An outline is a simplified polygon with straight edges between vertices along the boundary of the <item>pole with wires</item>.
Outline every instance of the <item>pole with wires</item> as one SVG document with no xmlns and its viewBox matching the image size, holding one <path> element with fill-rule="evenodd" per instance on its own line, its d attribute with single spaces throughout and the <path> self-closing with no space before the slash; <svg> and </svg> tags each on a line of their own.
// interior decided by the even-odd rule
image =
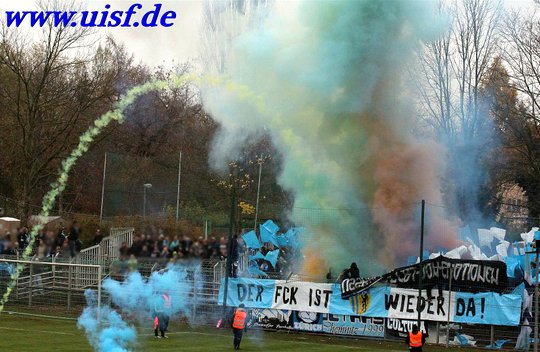
<svg viewBox="0 0 540 352">
<path fill-rule="evenodd" d="M 176 207 L 176 212 L 175 223 L 178 224 L 179 218 L 180 195 L 181 173 L 182 153 L 182 152 L 179 153 L 178 169 L 177 188 Z"/>
<path fill-rule="evenodd" d="M 261 155 L 262 156 L 258 159 L 259 167 L 258 181 L 257 188 L 256 205 L 255 212 L 254 229 L 256 232 L 258 216 L 259 202 L 260 192 L 261 178 L 262 172 L 263 156 Z"/>
<path fill-rule="evenodd" d="M 225 276 L 224 282 L 223 309 L 223 316 L 225 316 L 228 297 L 228 286 L 229 276 L 231 272 L 232 262 L 232 258 L 234 247 L 233 239 L 234 231 L 234 226 L 236 215 L 236 188 L 237 168 L 233 167 L 231 174 L 231 195 L 230 216 L 229 223 L 228 246 L 228 253 L 226 261 Z"/>
<path fill-rule="evenodd" d="M 424 234 L 425 212 L 425 200 L 422 200 L 421 205 L 421 209 L 420 244 L 419 262 L 418 277 L 418 292 L 417 307 L 418 315 L 417 322 L 419 328 L 421 325 L 421 309 L 422 287 L 422 278 L 423 260 L 424 238 Z"/>
<path fill-rule="evenodd" d="M 100 214 L 100 225 L 102 224 L 103 216 L 104 201 L 105 183 L 106 177 L 107 157 L 107 152 L 105 152 L 104 160 L 103 173 L 103 177 L 101 195 Z"/>
<path fill-rule="evenodd" d="M 535 231 L 534 235 L 535 245 L 535 265 L 536 263 L 535 270 L 536 270 L 535 277 L 534 302 L 535 300 L 534 315 L 534 352 L 538 352 L 538 334 L 539 302 L 539 285 L 538 281 L 539 277 L 539 265 L 540 243 L 540 231 Z"/>
</svg>

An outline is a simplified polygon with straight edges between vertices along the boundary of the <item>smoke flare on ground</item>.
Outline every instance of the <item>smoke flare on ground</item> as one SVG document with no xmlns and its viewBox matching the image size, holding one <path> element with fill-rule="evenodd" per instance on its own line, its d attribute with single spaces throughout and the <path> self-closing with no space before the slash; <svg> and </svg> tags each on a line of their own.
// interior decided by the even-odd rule
<svg viewBox="0 0 540 352">
<path fill-rule="evenodd" d="M 125 352 L 129 351 L 129 347 L 136 343 L 136 329 L 132 326 L 126 323 L 118 313 L 107 306 L 98 308 L 94 291 L 86 290 L 85 295 L 87 302 L 87 306 L 78 320 L 77 325 L 79 328 L 84 330 L 91 345 L 95 351 L 102 352 Z"/>
<path fill-rule="evenodd" d="M 206 90 L 203 96 L 206 106 L 223 127 L 214 142 L 212 161 L 218 169 L 238 154 L 242 147 L 262 133 L 269 133 L 283 157 L 283 172 L 277 181 L 294 195 L 294 208 L 289 217 L 295 222 L 306 226 L 311 235 L 307 250 L 305 269 L 312 274 L 323 274 L 329 266 L 343 267 L 355 260 L 363 266 L 362 273 L 367 274 L 380 270 L 380 264 L 389 266 L 402 263 L 406 257 L 417 253 L 418 227 L 418 206 L 423 198 L 433 202 L 441 201 L 439 177 L 444 151 L 433 143 L 427 145 L 415 140 L 410 132 L 414 114 L 403 73 L 412 62 L 414 50 L 425 40 L 433 39 L 441 31 L 432 25 L 439 23 L 429 2 L 360 0 L 335 2 L 287 1 L 287 11 L 277 11 L 261 26 L 241 35 L 233 48 L 226 66 L 232 81 L 250 89 L 273 112 L 264 116 L 252 106 L 245 104 L 225 89 Z M 439 219 L 431 219 L 431 246 L 452 246 L 453 238 L 449 233 L 435 232 L 442 229 L 450 232 L 452 226 Z M 307 216 L 304 209 L 320 209 L 318 214 Z"/>
<path fill-rule="evenodd" d="M 199 267 L 186 267 L 182 265 L 169 265 L 166 270 L 159 272 L 153 272 L 148 278 L 144 278 L 139 272 L 134 272 L 129 274 L 124 281 L 118 281 L 111 279 L 106 279 L 103 283 L 103 289 L 110 295 L 112 302 L 120 308 L 124 312 L 136 317 L 144 324 L 152 321 L 153 313 L 163 294 L 166 293 L 170 296 L 171 302 L 171 306 L 169 312 L 171 316 L 179 313 L 190 322 L 195 322 L 192 316 L 192 313 L 197 304 L 197 293 L 202 291 L 202 280 Z"/>
<path fill-rule="evenodd" d="M 193 315 L 198 304 L 197 296 L 202 290 L 202 279 L 200 275 L 200 266 L 189 266 L 177 264 L 170 264 L 166 269 L 153 272 L 147 279 L 138 272 L 133 272 L 127 275 L 124 281 L 118 281 L 111 278 L 104 280 L 102 287 L 111 299 L 112 303 L 119 308 L 122 314 L 137 319 L 141 327 L 151 331 L 156 312 L 163 309 L 162 305 L 162 297 L 166 294 L 170 300 L 170 305 L 167 309 L 167 316 L 176 319 L 182 318 L 193 324 L 201 324 L 200 315 L 197 320 Z M 87 305 L 78 321 L 79 328 L 84 328 L 88 339 L 95 351 L 129 351 L 128 347 L 135 345 L 137 338 L 137 330 L 122 319 L 120 314 L 106 305 L 98 309 L 94 293 L 88 289 L 85 293 L 87 300 Z"/>
</svg>

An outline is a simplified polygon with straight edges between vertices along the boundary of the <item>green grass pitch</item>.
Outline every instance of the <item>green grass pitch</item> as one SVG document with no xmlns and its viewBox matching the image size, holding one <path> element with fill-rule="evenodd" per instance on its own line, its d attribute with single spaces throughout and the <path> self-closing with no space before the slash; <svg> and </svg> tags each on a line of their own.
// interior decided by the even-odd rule
<svg viewBox="0 0 540 352">
<path fill-rule="evenodd" d="M 77 329 L 76 321 L 26 316 L 5 312 L 0 314 L 0 351 L 21 351 L 88 352 L 92 351 L 83 331 Z M 382 342 L 368 340 L 279 332 L 269 332 L 250 330 L 244 336 L 241 347 L 245 351 L 304 351 L 308 352 L 331 351 L 380 351 L 395 352 L 408 350 L 404 343 Z M 139 330 L 138 343 L 132 350 L 137 351 L 233 351 L 231 329 L 191 328 L 173 322 L 170 327 L 169 339 L 154 339 L 152 331 L 145 331 Z M 427 346 L 423 350 L 427 352 L 449 351 L 443 347 Z M 472 349 L 459 348 L 461 352 L 476 351 Z"/>
</svg>

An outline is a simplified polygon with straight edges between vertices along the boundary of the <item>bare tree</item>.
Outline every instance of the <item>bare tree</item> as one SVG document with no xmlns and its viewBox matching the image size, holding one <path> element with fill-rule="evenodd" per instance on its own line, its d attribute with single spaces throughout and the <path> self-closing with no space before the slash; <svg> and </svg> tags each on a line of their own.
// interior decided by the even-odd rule
<svg viewBox="0 0 540 352">
<path fill-rule="evenodd" d="M 487 71 L 490 63 L 494 56 L 498 38 L 497 31 L 499 22 L 500 4 L 490 0 L 465 0 L 455 8 L 455 25 L 453 29 L 453 36 L 456 53 L 452 59 L 452 66 L 458 82 L 459 94 L 458 112 L 462 139 L 469 140 L 476 137 L 485 128 L 486 116 L 480 113 L 480 99 L 479 95 L 481 82 Z"/>
<path fill-rule="evenodd" d="M 115 85 L 122 71 L 130 62 L 122 48 L 110 40 L 99 46 L 93 32 L 86 27 L 56 26 L 48 21 L 41 29 L 31 28 L 39 33 L 29 33 L 2 25 L 1 32 L 0 53 L 0 105 L 4 106 L 1 145 L 3 151 L 9 153 L 7 162 L 16 195 L 25 205 L 21 215 L 28 216 L 30 202 L 39 200 L 42 191 L 55 174 L 60 161 L 73 146 L 82 130 L 86 129 L 89 123 L 108 107 L 118 94 Z M 53 1 L 38 4 L 40 10 L 51 10 L 74 9 L 77 5 Z"/>
<path fill-rule="evenodd" d="M 421 96 L 420 103 L 423 112 L 421 116 L 424 123 L 429 126 L 435 132 L 438 139 L 446 138 L 446 136 L 453 136 L 456 131 L 456 124 L 454 118 L 452 86 L 453 78 L 451 62 L 451 32 L 449 29 L 436 40 L 431 42 L 426 43 L 424 50 L 419 54 L 420 67 L 422 80 L 417 80 L 419 91 Z M 440 11 L 445 11 L 443 7 L 439 7 Z"/>
<path fill-rule="evenodd" d="M 540 102 L 539 98 L 540 90 L 540 22 L 537 11 L 540 3 L 536 2 L 537 9 L 531 13 L 524 14 L 517 12 L 512 12 L 507 15 L 503 28 L 503 41 L 501 45 L 504 60 L 508 70 L 509 86 L 517 92 L 515 97 L 520 100 L 515 114 L 506 113 L 501 120 L 506 136 L 505 142 L 511 156 L 509 166 L 515 176 L 516 182 L 525 190 L 529 200 L 529 210 L 534 217 L 540 214 L 540 203 L 536 201 L 540 195 L 540 134 Z"/>
<path fill-rule="evenodd" d="M 517 12 L 510 13 L 506 18 L 503 34 L 504 42 L 502 46 L 504 59 L 509 67 L 512 80 L 516 88 L 523 98 L 537 133 L 540 132 L 539 127 L 539 122 L 538 111 L 540 111 L 540 32 L 540 22 L 537 17 L 537 11 L 528 15 L 523 15 Z"/>
<path fill-rule="evenodd" d="M 480 173 L 482 160 L 491 144 L 492 123 L 481 98 L 481 84 L 495 54 L 499 37 L 498 30 L 499 26 L 500 2 L 489 0 L 459 0 L 446 7 L 441 4 L 440 10 L 451 18 L 451 29 L 445 33 L 437 40 L 427 44 L 420 55 L 421 73 L 419 88 L 421 99 L 420 103 L 422 120 L 431 127 L 434 135 L 448 147 L 448 171 L 446 179 L 448 201 L 458 209 L 458 214 L 464 219 L 475 216 L 480 189 L 485 176 Z"/>
</svg>

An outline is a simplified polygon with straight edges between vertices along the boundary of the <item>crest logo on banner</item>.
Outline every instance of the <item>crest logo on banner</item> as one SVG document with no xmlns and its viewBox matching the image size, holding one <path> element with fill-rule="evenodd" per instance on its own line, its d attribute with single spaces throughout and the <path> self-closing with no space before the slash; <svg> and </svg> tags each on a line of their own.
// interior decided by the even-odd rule
<svg viewBox="0 0 540 352">
<path fill-rule="evenodd" d="M 371 299 L 369 294 L 360 294 L 349 298 L 349 301 L 352 309 L 356 314 L 361 315 L 366 312 L 369 308 L 370 307 Z"/>
</svg>

